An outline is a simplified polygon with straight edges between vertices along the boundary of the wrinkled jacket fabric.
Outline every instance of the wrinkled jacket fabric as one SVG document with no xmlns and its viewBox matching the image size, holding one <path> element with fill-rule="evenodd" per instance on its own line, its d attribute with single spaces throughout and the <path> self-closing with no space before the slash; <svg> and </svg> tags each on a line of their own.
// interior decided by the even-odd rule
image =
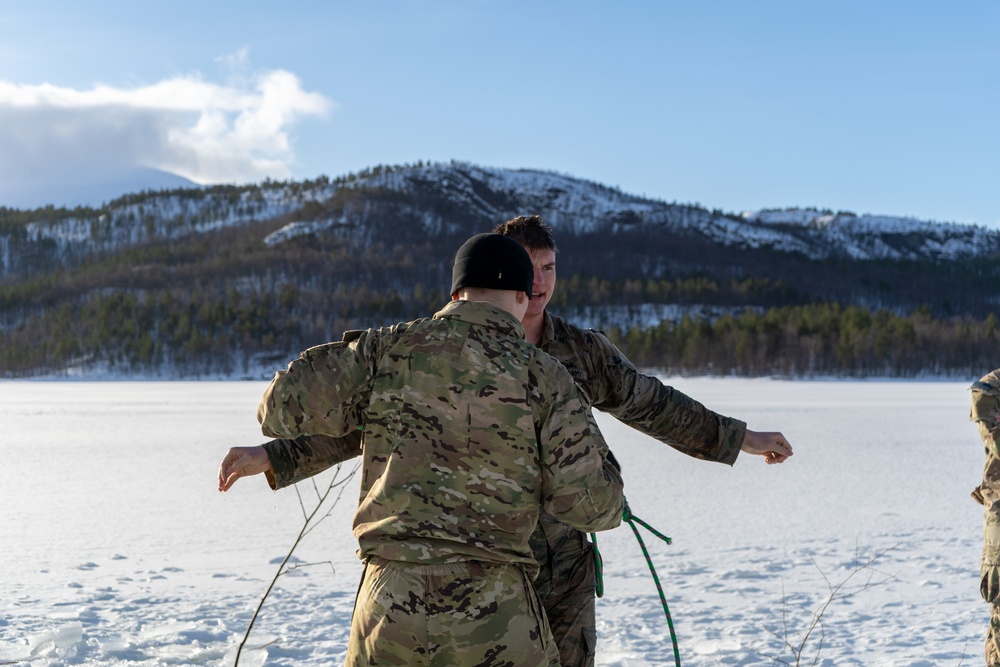
<svg viewBox="0 0 1000 667">
<path fill-rule="evenodd" d="M 609 529 L 620 523 L 623 505 L 621 476 L 605 462 L 607 447 L 586 403 L 565 368 L 523 339 L 523 327 L 509 313 L 484 303 L 455 301 L 430 318 L 359 333 L 351 340 L 311 348 L 274 377 L 259 406 L 258 417 L 265 435 L 292 442 L 307 437 L 342 438 L 363 428 L 361 490 L 354 526 L 361 559 L 373 556 L 395 561 L 454 562 L 469 560 L 518 563 L 533 571 L 537 567 L 528 542 L 541 508 L 568 524 L 585 531 Z"/>
</svg>

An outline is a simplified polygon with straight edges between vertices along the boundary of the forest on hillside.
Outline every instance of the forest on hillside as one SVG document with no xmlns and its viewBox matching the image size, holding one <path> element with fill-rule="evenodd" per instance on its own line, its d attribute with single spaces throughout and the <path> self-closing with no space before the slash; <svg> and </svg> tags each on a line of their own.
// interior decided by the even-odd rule
<svg viewBox="0 0 1000 667">
<path fill-rule="evenodd" d="M 441 290 L 423 290 L 419 284 L 405 299 L 398 291 L 337 293 L 322 297 L 287 286 L 275 293 L 251 291 L 196 289 L 182 294 L 168 291 L 151 295 L 113 290 L 74 307 L 65 304 L 0 335 L 0 363 L 5 377 L 27 377 L 102 360 L 122 375 L 150 373 L 165 367 L 191 378 L 221 374 L 240 377 L 267 361 L 277 370 L 300 350 L 339 336 L 328 332 L 412 318 L 413 309 L 429 315 L 446 302 Z M 938 376 L 975 376 L 996 365 L 1000 328 L 993 313 L 982 320 L 968 317 L 934 318 L 924 309 L 905 315 L 835 303 L 739 310 L 715 319 L 687 317 L 650 327 L 609 327 L 604 331 L 637 365 L 678 374 L 808 377 L 813 376 L 899 377 Z M 620 286 L 602 281 L 593 284 L 600 290 L 595 296 L 614 293 Z M 322 304 L 335 304 L 335 317 Z"/>
<path fill-rule="evenodd" d="M 168 370 L 179 377 L 244 376 L 261 367 L 282 367 L 302 349 L 336 338 L 346 329 L 384 325 L 432 314 L 447 301 L 453 252 L 469 235 L 488 230 L 499 221 L 427 191 L 411 196 L 360 189 L 340 192 L 322 203 L 313 202 L 286 216 L 107 250 L 61 265 L 48 254 L 46 270 L 15 273 L 0 281 L 0 374 L 7 378 L 30 377 L 101 364 L 124 376 Z M 558 287 L 549 308 L 572 319 L 578 312 L 607 313 L 595 321 L 638 365 L 684 374 L 816 376 L 978 376 L 997 365 L 1000 264 L 993 257 L 956 262 L 813 260 L 791 253 L 722 245 L 665 229 L 636 226 L 625 231 L 559 232 Z M 668 303 L 689 314 L 653 325 L 624 325 L 614 309 Z M 264 239 L 293 220 L 343 220 L 347 223 L 269 244 Z M 428 211 L 450 224 L 429 230 Z M 715 307 L 711 318 L 694 315 L 705 305 Z"/>
</svg>

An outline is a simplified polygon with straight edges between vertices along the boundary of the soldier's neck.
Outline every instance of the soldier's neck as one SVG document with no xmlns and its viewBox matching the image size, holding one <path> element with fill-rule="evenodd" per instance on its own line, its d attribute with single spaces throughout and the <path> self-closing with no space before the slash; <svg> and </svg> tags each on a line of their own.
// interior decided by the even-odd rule
<svg viewBox="0 0 1000 667">
<path fill-rule="evenodd" d="M 530 314 L 526 315 L 522 322 L 525 332 L 525 339 L 530 343 L 537 346 L 541 343 L 544 327 L 544 311 L 536 315 Z"/>
</svg>

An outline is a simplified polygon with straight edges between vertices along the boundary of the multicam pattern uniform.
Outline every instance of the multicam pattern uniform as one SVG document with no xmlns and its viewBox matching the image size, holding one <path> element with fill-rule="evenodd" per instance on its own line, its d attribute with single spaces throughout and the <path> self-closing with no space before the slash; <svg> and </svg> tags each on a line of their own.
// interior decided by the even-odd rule
<svg viewBox="0 0 1000 667">
<path fill-rule="evenodd" d="M 1000 448 L 1000 369 L 993 371 L 972 385 L 972 401 L 971 418 L 977 425 L 984 445 L 986 459 L 982 484 L 971 495 L 985 507 L 984 528 L 984 547 L 982 552 L 980 585 L 982 597 L 990 606 L 990 622 L 985 645 L 986 667 L 1000 667 Z"/>
<path fill-rule="evenodd" d="M 541 508 L 584 531 L 608 529 L 620 523 L 623 504 L 621 476 L 605 460 L 608 448 L 566 369 L 523 339 L 523 328 L 510 314 L 486 304 L 458 301 L 428 319 L 359 334 L 352 340 L 312 348 L 274 377 L 257 414 L 265 434 L 292 442 L 304 436 L 343 437 L 363 426 L 363 473 L 354 530 L 366 571 L 355 613 L 347 664 L 557 664 L 559 659 L 530 582 L 538 567 L 528 542 Z M 456 588 L 466 592 L 453 598 Z"/>
<path fill-rule="evenodd" d="M 738 456 L 746 430 L 744 422 L 717 414 L 681 392 L 637 371 L 633 364 L 601 333 L 577 327 L 546 312 L 542 339 L 539 347 L 562 363 L 589 397 L 593 406 L 611 414 L 626 424 L 692 457 L 732 465 Z M 584 533 L 543 514 L 541 523 L 530 541 L 541 570 L 535 581 L 559 649 L 563 667 L 588 667 L 593 664 L 596 650 L 595 571 L 592 546 Z M 264 444 L 274 471 L 271 488 L 281 488 L 360 454 L 360 438 L 353 433 L 343 438 L 301 438 L 295 441 L 277 440 Z"/>
<path fill-rule="evenodd" d="M 594 408 L 607 412 L 626 424 L 696 458 L 732 465 L 738 456 L 746 430 L 746 423 L 719 415 L 682 393 L 650 376 L 640 373 L 603 333 L 577 327 L 547 312 L 540 348 L 561 362 L 588 396 Z M 532 536 L 532 547 L 543 569 L 536 581 L 564 667 L 591 667 L 595 662 L 596 644 L 595 583 L 596 577 L 593 547 L 584 533 L 543 512 L 539 528 Z"/>
</svg>

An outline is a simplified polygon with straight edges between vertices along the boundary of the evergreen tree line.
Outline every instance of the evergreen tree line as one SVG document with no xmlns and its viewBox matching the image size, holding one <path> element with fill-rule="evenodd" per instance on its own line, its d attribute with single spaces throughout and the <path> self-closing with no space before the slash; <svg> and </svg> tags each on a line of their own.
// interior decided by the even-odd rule
<svg viewBox="0 0 1000 667">
<path fill-rule="evenodd" d="M 375 292 L 364 288 L 309 292 L 287 283 L 274 292 L 257 289 L 142 292 L 110 291 L 95 293 L 78 305 L 64 304 L 29 317 L 17 327 L 0 332 L 0 364 L 5 377 L 22 377 L 100 360 L 123 374 L 153 372 L 167 367 L 187 377 L 247 373 L 263 361 L 280 368 L 301 349 L 338 338 L 343 330 L 391 323 L 433 313 L 447 301 L 447 293 L 417 285 L 406 291 Z M 608 327 L 607 334 L 637 365 L 678 373 L 754 376 L 871 376 L 974 375 L 995 364 L 1000 342 L 1000 327 L 994 313 L 981 320 L 967 317 L 936 319 L 924 308 L 906 315 L 839 304 L 812 304 L 744 310 L 712 319 L 689 316 L 650 327 Z M 571 310 L 590 303 L 568 304 Z"/>
<path fill-rule="evenodd" d="M 575 274 L 566 279 L 559 278 L 556 291 L 549 303 L 551 308 L 567 311 L 578 310 L 581 305 L 599 306 L 614 305 L 669 304 L 725 306 L 731 307 L 748 306 L 770 307 L 802 302 L 804 295 L 780 281 L 767 278 L 733 278 L 725 281 L 705 276 L 615 280 L 582 274 Z"/>
<path fill-rule="evenodd" d="M 169 368 L 186 377 L 247 373 L 254 363 L 267 358 L 282 366 L 300 350 L 341 336 L 340 332 L 374 323 L 397 322 L 404 303 L 399 293 L 378 294 L 365 289 L 345 293 L 342 289 L 325 296 L 313 291 L 307 300 L 296 286 L 283 285 L 277 294 L 257 290 L 193 291 L 174 290 L 149 293 L 114 291 L 96 294 L 79 304 L 66 304 L 31 315 L 16 327 L 0 332 L 0 372 L 6 377 L 22 377 L 100 362 L 123 374 L 154 373 Z"/>
<path fill-rule="evenodd" d="M 677 322 L 665 322 L 653 327 L 611 328 L 606 333 L 637 365 L 661 369 L 669 373 L 687 373 L 715 375 L 813 377 L 817 376 L 888 377 L 952 376 L 977 377 L 987 368 L 995 367 L 1000 346 L 1000 329 L 995 313 L 981 320 L 968 317 L 935 319 L 925 307 L 903 316 L 889 311 L 827 303 L 771 308 L 762 312 L 751 309 L 710 320 L 685 316 Z"/>
</svg>

